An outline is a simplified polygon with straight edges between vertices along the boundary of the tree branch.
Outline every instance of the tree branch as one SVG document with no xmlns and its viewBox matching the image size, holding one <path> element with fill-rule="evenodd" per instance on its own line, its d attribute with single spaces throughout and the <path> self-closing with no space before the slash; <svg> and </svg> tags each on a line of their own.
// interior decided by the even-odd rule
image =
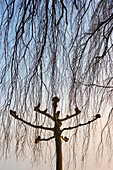
<svg viewBox="0 0 113 170">
<path fill-rule="evenodd" d="M 109 23 L 113 18 L 113 12 L 110 17 L 100 23 L 95 30 L 91 33 L 90 34 L 90 35 L 87 39 L 85 43 L 84 47 L 82 51 L 81 58 L 80 56 L 79 63 L 81 59 L 84 52 L 89 41 L 100 28 L 101 27 L 106 23 Z M 105 54 L 105 51 L 102 55 L 103 58 Z"/>
<path fill-rule="evenodd" d="M 82 83 L 82 82 L 78 80 L 78 82 L 82 85 L 90 87 L 90 86 L 94 86 L 102 88 L 107 88 L 105 89 L 109 88 L 113 88 L 113 86 L 109 86 L 109 84 L 113 78 L 112 76 L 107 83 L 106 85 L 101 85 L 92 83 L 88 84 Z"/>
<path fill-rule="evenodd" d="M 62 139 L 66 142 L 70 141 L 69 140 L 69 137 L 68 139 L 65 135 L 65 137 L 61 136 Z"/>
<path fill-rule="evenodd" d="M 77 5 L 76 0 L 74 0 L 74 4 L 77 10 L 78 10 L 78 6 Z"/>
<path fill-rule="evenodd" d="M 81 123 L 76 126 L 72 127 L 64 128 L 61 130 L 61 133 L 66 130 L 71 130 L 77 128 L 81 126 L 87 125 L 91 123 L 101 117 L 100 113 L 99 115 L 98 113 L 92 120 L 85 123 Z"/>
<path fill-rule="evenodd" d="M 54 128 L 43 127 L 42 125 L 40 126 L 38 126 L 26 121 L 21 118 L 18 117 L 18 115 L 16 115 L 16 112 L 11 110 L 10 111 L 10 115 L 14 117 L 16 119 L 24 123 L 25 124 L 34 128 L 39 128 L 45 130 L 49 130 L 54 131 Z"/>
<path fill-rule="evenodd" d="M 90 84 L 86 84 L 79 81 L 78 82 L 85 86 L 91 87 L 89 86 L 94 86 L 102 88 L 113 88 L 113 86 L 101 85 L 92 83 Z"/>
<path fill-rule="evenodd" d="M 66 117 L 67 118 L 59 119 L 60 123 L 61 122 L 69 119 L 75 116 L 76 116 L 82 112 L 77 108 L 75 108 L 76 113 L 72 115 L 69 116 L 68 114 Z"/>
<path fill-rule="evenodd" d="M 76 112 L 75 114 L 68 116 L 67 114 L 66 118 L 60 119 L 59 118 L 60 122 L 61 122 L 69 119 L 73 117 L 78 115 Z"/>
<path fill-rule="evenodd" d="M 40 110 L 38 106 L 37 105 L 34 109 L 34 111 L 36 111 L 46 116 L 54 121 L 56 121 L 53 119 L 55 118 L 50 115 L 51 114 L 46 113 L 46 110 L 42 111 Z"/>
<path fill-rule="evenodd" d="M 47 138 L 42 138 L 42 140 L 40 136 L 38 136 L 35 140 L 35 142 L 36 144 L 40 142 L 41 141 L 48 141 L 54 138 L 56 137 L 54 136 Z"/>
<path fill-rule="evenodd" d="M 63 0 L 60 0 L 60 1 L 62 5 L 62 13 L 56 25 L 58 26 L 60 22 L 63 17 L 64 13 L 64 8 L 66 12 L 66 24 L 68 24 L 67 17 L 67 11 L 66 7 L 63 2 Z"/>
<path fill-rule="evenodd" d="M 55 136 L 51 136 L 53 137 L 45 138 L 40 139 L 40 141 L 48 141 L 54 138 L 55 138 Z"/>
</svg>

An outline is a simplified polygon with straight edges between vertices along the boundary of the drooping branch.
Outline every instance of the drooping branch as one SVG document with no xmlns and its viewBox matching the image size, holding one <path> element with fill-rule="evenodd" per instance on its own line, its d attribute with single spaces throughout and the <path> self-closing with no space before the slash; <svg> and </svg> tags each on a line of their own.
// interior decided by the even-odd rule
<svg viewBox="0 0 113 170">
<path fill-rule="evenodd" d="M 46 10 L 45 9 L 46 13 L 46 23 L 45 28 L 44 41 L 42 47 L 40 56 L 38 60 L 38 64 L 35 66 L 35 70 L 37 73 L 37 69 L 38 65 L 40 62 L 44 52 L 44 49 L 46 45 L 47 38 L 48 26 L 48 1 L 46 1 L 46 8 L 45 6 Z"/>
<path fill-rule="evenodd" d="M 60 131 L 62 132 L 66 130 L 70 130 L 83 126 L 87 125 L 91 123 L 101 117 L 100 113 L 99 115 L 98 113 L 93 119 L 85 123 L 81 123 L 76 126 L 65 128 L 64 128 Z"/>
<path fill-rule="evenodd" d="M 35 125 L 30 122 L 28 122 L 24 120 L 21 118 L 20 119 L 16 113 L 16 111 L 14 111 L 10 110 L 10 115 L 14 117 L 16 119 L 24 123 L 25 124 L 34 128 L 39 128 L 45 130 L 49 130 L 54 131 L 54 128 L 43 127 L 42 125 L 40 126 Z"/>
<path fill-rule="evenodd" d="M 78 6 L 77 5 L 76 0 L 74 0 L 74 4 L 77 10 L 78 10 Z"/>
<path fill-rule="evenodd" d="M 67 9 L 65 5 L 64 4 L 63 0 L 60 0 L 62 7 L 62 13 L 56 25 L 58 26 L 60 22 L 63 17 L 64 13 L 64 8 L 66 12 L 66 24 L 68 24 L 67 15 Z"/>
<path fill-rule="evenodd" d="M 90 36 L 88 37 L 85 43 L 84 47 L 82 51 L 82 55 L 80 56 L 82 56 L 89 42 L 91 39 L 103 25 L 110 22 L 113 18 L 113 12 L 110 17 L 100 23 L 95 29 L 92 33 L 89 33 Z M 105 49 L 101 57 L 100 55 L 99 58 L 103 58 L 105 56 L 107 49 L 107 47 L 105 47 Z M 106 40 L 106 44 L 108 41 L 108 37 Z M 112 31 L 112 29 L 109 34 L 109 37 L 110 35 Z M 82 57 L 79 59 L 81 60 Z M 107 44 L 107 46 L 108 46 L 108 45 Z"/>
</svg>

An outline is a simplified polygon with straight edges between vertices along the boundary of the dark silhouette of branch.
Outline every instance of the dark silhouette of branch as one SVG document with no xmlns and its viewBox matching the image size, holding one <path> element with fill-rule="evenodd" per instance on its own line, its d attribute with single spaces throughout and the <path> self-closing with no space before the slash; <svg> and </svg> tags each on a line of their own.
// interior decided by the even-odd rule
<svg viewBox="0 0 113 170">
<path fill-rule="evenodd" d="M 26 121 L 21 118 L 20 119 L 16 113 L 16 111 L 14 111 L 10 110 L 10 115 L 14 117 L 15 119 L 19 120 L 27 125 L 32 127 L 35 128 L 39 128 L 45 130 L 49 130 L 54 131 L 54 128 L 43 127 L 42 125 L 40 126 L 38 126 Z"/>
<path fill-rule="evenodd" d="M 85 123 L 81 123 L 76 126 L 72 127 L 64 128 L 63 127 L 62 132 L 66 130 L 70 130 L 83 126 L 87 125 L 91 123 L 101 117 L 100 113 L 99 115 L 98 113 L 93 119 Z"/>
<path fill-rule="evenodd" d="M 69 119 L 75 116 L 76 116 L 82 112 L 77 108 L 75 108 L 76 113 L 69 116 L 68 114 L 66 117 L 67 118 L 59 119 L 60 123 L 61 122 Z"/>
<path fill-rule="evenodd" d="M 113 86 L 109 86 L 96 84 L 92 83 L 90 84 L 86 84 L 79 81 L 79 83 L 83 84 L 82 85 L 90 87 L 90 86 L 94 86 L 102 88 L 113 88 Z"/>
<path fill-rule="evenodd" d="M 83 48 L 81 57 L 82 57 L 83 54 L 89 41 L 100 28 L 101 27 L 105 24 L 110 22 L 113 18 L 113 14 L 111 14 L 111 16 L 105 20 L 100 23 L 95 30 L 91 33 L 90 34 L 90 35 L 87 39 L 85 43 L 84 48 Z M 107 48 L 106 47 L 101 57 L 104 57 L 106 53 Z M 108 41 L 107 39 L 106 41 Z M 112 32 L 112 31 L 111 30 L 111 32 Z M 80 59 L 81 59 L 81 58 L 80 58 Z"/>
<path fill-rule="evenodd" d="M 41 138 L 40 141 L 48 141 L 56 137 L 54 136 L 47 138 Z"/>
<path fill-rule="evenodd" d="M 39 135 L 35 140 L 35 142 L 36 144 L 40 142 L 41 141 L 48 141 L 56 137 L 54 136 L 47 138 L 41 138 Z"/>
<path fill-rule="evenodd" d="M 107 85 L 101 85 L 93 83 L 87 84 L 80 82 L 82 81 L 77 80 L 80 84 L 86 86 L 90 87 L 91 86 L 95 86 L 101 88 L 105 88 L 105 89 L 109 88 L 113 88 L 113 86 L 110 86 L 109 84 L 113 78 L 112 76 L 110 79 L 106 84 Z"/>
<path fill-rule="evenodd" d="M 60 1 L 62 5 L 62 13 L 56 25 L 58 26 L 62 18 L 63 18 L 64 10 L 65 8 L 66 14 L 66 24 L 68 24 L 67 17 L 67 10 L 63 2 L 63 0 Z"/>
<path fill-rule="evenodd" d="M 23 150 L 27 147 L 26 140 L 32 138 L 32 134 L 35 130 L 35 139 L 37 136 L 37 141 L 49 140 L 53 138 L 48 135 L 44 134 L 43 139 L 36 134 L 43 130 L 53 130 L 48 132 L 54 133 L 57 149 L 59 146 L 60 140 L 68 141 L 68 137 L 61 137 L 62 131 L 74 129 L 76 132 L 74 136 L 75 140 L 77 139 L 78 127 L 83 126 L 81 130 L 88 131 L 88 136 L 82 140 L 82 152 L 81 157 L 85 158 L 89 145 L 91 135 L 89 134 L 90 130 L 95 131 L 94 127 L 90 128 L 90 123 L 96 120 L 100 115 L 94 116 L 86 121 L 91 103 L 94 114 L 99 113 L 104 105 L 112 108 L 111 104 L 113 88 L 112 82 L 113 78 L 112 71 L 112 46 L 113 48 L 112 38 L 113 28 L 112 23 L 113 19 L 112 4 L 112 0 L 104 1 L 100 0 L 96 3 L 91 0 L 85 1 L 74 0 L 72 1 L 58 0 L 48 1 L 19 1 L 17 5 L 16 0 L 9 1 L 7 0 L 2 0 L 0 3 L 0 43 L 2 46 L 0 56 L 0 64 L 1 68 L 0 79 L 0 93 L 2 97 L 0 101 L 1 133 L 0 143 L 4 146 L 0 148 L 1 152 L 0 156 L 7 156 L 11 146 L 14 141 L 17 143 L 15 152 L 18 159 L 24 153 Z M 80 112 L 66 113 L 64 118 L 57 109 L 58 98 L 51 98 L 56 94 L 60 94 L 61 100 L 60 107 L 63 108 L 72 109 L 74 104 L 79 103 L 83 109 L 87 111 L 85 116 L 84 114 L 81 120 Z M 6 113 L 11 107 L 14 108 L 21 109 L 21 114 L 17 115 L 15 111 L 11 110 L 10 115 L 17 119 L 15 133 L 12 138 L 11 128 L 15 120 L 11 121 L 8 114 Z M 47 109 L 40 110 L 40 106 L 34 108 L 34 114 L 28 114 L 28 110 L 38 101 L 46 102 Z M 34 145 L 29 145 L 30 149 L 33 151 L 34 161 L 38 162 L 43 149 L 40 149 L 37 154 L 37 149 L 34 149 Z M 111 126 L 108 126 L 106 141 L 110 143 L 109 148 L 111 150 Z M 49 107 L 50 101 L 52 99 L 53 105 L 53 113 L 50 113 L 52 107 Z M 101 144 L 104 143 L 104 130 L 102 130 Z M 65 120 L 69 120 L 69 126 L 62 126 Z M 76 160 L 76 153 L 73 148 L 73 159 Z M 77 118 L 77 123 L 70 120 Z M 111 121 L 106 121 L 106 128 L 109 123 Z M 103 150 L 100 145 L 99 151 Z M 38 116 L 43 118 L 45 119 L 38 119 Z M 22 124 L 21 129 L 17 128 Z M 27 132 L 27 128 L 31 128 Z M 60 152 L 58 149 L 58 155 Z"/>
<path fill-rule="evenodd" d="M 61 136 L 62 139 L 66 142 L 70 141 L 69 140 L 69 137 L 68 139 L 65 135 L 65 137 Z"/>
<path fill-rule="evenodd" d="M 76 0 L 74 0 L 74 4 L 77 10 L 78 10 L 78 6 L 77 5 Z"/>
<path fill-rule="evenodd" d="M 46 113 L 47 109 L 46 109 L 43 111 L 42 112 L 39 108 L 39 106 L 36 106 L 34 109 L 34 111 L 36 111 L 46 116 L 54 121 L 56 121 L 53 119 L 55 118 L 50 115 L 51 114 Z"/>
</svg>

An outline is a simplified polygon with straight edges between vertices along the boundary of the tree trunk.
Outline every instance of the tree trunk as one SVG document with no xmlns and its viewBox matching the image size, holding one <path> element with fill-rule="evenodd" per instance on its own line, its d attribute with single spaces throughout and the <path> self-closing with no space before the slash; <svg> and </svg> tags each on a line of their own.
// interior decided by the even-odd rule
<svg viewBox="0 0 113 170">
<path fill-rule="evenodd" d="M 56 140 L 56 170 L 62 170 L 62 144 L 61 137 L 58 135 L 55 140 Z"/>
</svg>

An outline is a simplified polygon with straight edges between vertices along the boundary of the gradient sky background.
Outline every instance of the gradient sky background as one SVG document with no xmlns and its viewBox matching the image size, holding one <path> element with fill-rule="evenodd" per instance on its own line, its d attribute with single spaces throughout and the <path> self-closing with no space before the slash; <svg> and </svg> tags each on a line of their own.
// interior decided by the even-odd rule
<svg viewBox="0 0 113 170">
<path fill-rule="evenodd" d="M 6 161 L 3 157 L 0 161 L 0 170 L 55 170 L 56 168 L 55 166 L 51 168 L 45 160 L 44 159 L 38 167 L 35 167 L 37 166 L 31 167 L 29 155 L 28 153 L 28 158 L 26 158 L 23 162 L 21 161 L 17 162 L 15 157 L 16 156 L 12 155 L 12 158 L 8 158 Z M 88 154 L 87 164 L 86 169 L 89 170 L 113 170 L 113 160 L 112 158 L 111 163 L 108 167 L 108 161 L 107 152 L 104 152 L 104 158 L 103 158 L 101 166 L 99 167 L 96 166 L 96 162 L 93 154 L 93 150 L 91 149 L 89 149 Z M 79 166 L 80 166 L 80 162 L 78 162 L 78 166 L 76 170 L 81 170 Z M 69 170 L 74 170 L 73 165 L 70 165 L 70 166 Z M 65 170 L 65 167 L 63 167 L 63 170 Z M 93 140 L 92 138 L 92 142 L 93 144 Z M 46 154 L 45 150 L 44 153 Z M 99 132 L 98 135 L 100 135 Z M 96 140 L 96 138 L 93 139 Z"/>
<path fill-rule="evenodd" d="M 0 161 L 0 170 L 23 170 L 21 169 L 26 170 L 56 170 L 55 165 L 55 163 L 54 162 L 54 166 L 50 167 L 48 163 L 43 160 L 42 161 L 40 165 L 38 166 L 36 166 L 32 167 L 30 163 L 30 161 L 29 154 L 28 154 L 26 159 L 23 161 L 19 161 L 17 162 L 14 154 L 13 153 L 12 158 L 8 158 L 6 161 L 3 157 Z M 98 168 L 95 158 L 95 155 L 94 150 L 90 147 L 92 146 L 93 148 L 93 139 L 98 141 L 99 136 L 100 136 L 100 132 L 98 131 L 97 135 L 98 137 L 96 138 L 91 137 L 91 144 L 88 151 L 88 155 L 86 169 L 89 170 L 113 170 L 113 159 L 112 159 L 110 164 L 108 164 L 108 157 L 106 145 L 105 144 L 104 156 L 101 164 Z M 78 162 L 78 164 L 76 170 L 81 170 L 81 166 L 80 168 L 81 162 Z M 75 167 L 74 169 L 73 164 L 70 164 L 69 170 L 75 170 Z M 66 163 L 64 167 L 63 165 L 63 170 L 67 169 Z M 63 164 L 67 162 L 67 160 L 64 160 L 64 156 L 63 158 Z M 64 146 L 68 147 L 70 143 L 69 142 Z M 43 154 L 47 154 L 44 150 L 43 153 Z M 65 148 L 63 146 L 63 152 Z M 79 147 L 81 147 L 80 145 Z M 78 155 L 79 157 L 79 154 Z"/>
<path fill-rule="evenodd" d="M 87 160 L 86 169 L 89 170 L 113 170 L 113 159 L 112 159 L 110 164 L 108 164 L 108 159 L 109 161 L 107 150 L 108 152 L 108 148 L 106 146 L 105 138 L 102 139 L 104 139 L 103 144 L 104 142 L 104 154 L 101 165 L 99 166 L 98 167 L 95 157 L 96 159 L 96 155 L 95 152 L 97 147 L 100 140 L 101 132 L 101 126 L 105 125 L 105 123 L 107 119 L 107 115 L 103 115 L 100 119 L 93 123 L 97 123 L 97 127 L 95 131 L 96 136 L 93 136 L 93 133 L 91 133 L 90 140 L 90 145 L 87 154 L 88 155 Z M 14 152 L 14 148 L 12 148 L 12 157 L 5 160 L 3 157 L 0 161 L 0 170 L 38 170 L 56 170 L 55 163 L 56 162 L 54 162 L 52 167 L 49 166 L 49 162 L 45 162 L 45 161 L 42 157 L 42 161 L 39 166 L 34 165 L 34 167 L 32 167 L 30 160 L 30 153 L 27 153 L 27 158 L 22 161 L 18 161 L 17 163 Z M 65 159 L 63 155 L 63 170 L 67 170 L 68 169 L 66 163 L 68 164 L 68 157 L 67 152 L 68 154 L 68 147 L 70 147 L 70 152 L 72 148 L 71 149 L 70 141 L 66 143 L 63 140 L 62 144 L 63 143 L 65 144 L 65 148 L 63 144 L 63 152 L 66 158 Z M 77 149 L 79 153 L 77 153 L 77 166 L 76 170 L 82 170 L 81 167 L 81 162 L 79 158 L 82 151 L 81 152 L 82 145 L 81 147 L 82 142 L 78 139 L 79 141 Z M 73 164 L 71 161 L 69 168 L 69 170 L 75 170 L 74 166 L 73 168 Z M 43 155 L 45 156 L 44 154 L 48 155 L 47 154 L 45 150 L 43 150 Z M 107 129 L 107 128 L 106 128 L 105 133 L 106 135 Z M 45 142 L 43 142 L 44 146 L 46 145 Z M 54 142 L 51 146 L 54 147 Z M 54 148 L 53 149 L 52 151 L 54 152 Z M 110 122 L 111 124 L 113 123 L 111 122 Z M 73 130 L 72 133 L 73 135 Z M 48 161 L 47 158 L 46 160 Z M 55 160 L 54 158 L 53 161 Z M 54 153 L 52 154 L 54 155 Z M 83 131 L 82 132 L 83 134 Z M 112 150 L 111 151 L 112 153 Z"/>
<path fill-rule="evenodd" d="M 16 159 L 10 159 L 6 160 L 2 159 L 1 161 L 0 159 L 0 170 L 23 170 L 21 169 L 26 170 L 50 170 L 50 168 L 47 163 L 44 163 L 44 162 L 38 167 L 31 167 L 29 163 L 30 160 L 28 159 L 23 162 L 18 163 L 17 164 Z M 89 165 L 88 167 L 87 165 L 87 170 L 113 170 L 113 159 L 110 166 L 111 167 L 107 166 L 107 161 L 105 160 L 104 159 L 100 167 L 96 167 L 93 162 L 93 164 L 92 165 L 92 160 L 88 163 Z M 74 170 L 71 168 L 70 166 L 70 170 Z M 55 170 L 55 168 L 53 169 L 52 167 L 52 170 Z M 75 170 L 79 170 L 81 169 L 77 169 Z"/>
</svg>

